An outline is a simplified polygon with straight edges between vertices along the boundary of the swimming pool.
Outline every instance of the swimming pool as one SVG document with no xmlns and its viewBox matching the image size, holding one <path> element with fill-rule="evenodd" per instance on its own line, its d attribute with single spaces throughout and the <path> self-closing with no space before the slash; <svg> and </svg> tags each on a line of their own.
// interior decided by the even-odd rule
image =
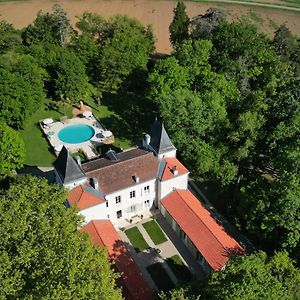
<svg viewBox="0 0 300 300">
<path fill-rule="evenodd" d="M 95 131 L 91 126 L 84 124 L 73 124 L 75 125 L 70 125 L 60 130 L 58 134 L 58 137 L 62 142 L 72 144 L 76 144 L 85 142 L 89 140 L 94 136 L 95 132 Z"/>
</svg>

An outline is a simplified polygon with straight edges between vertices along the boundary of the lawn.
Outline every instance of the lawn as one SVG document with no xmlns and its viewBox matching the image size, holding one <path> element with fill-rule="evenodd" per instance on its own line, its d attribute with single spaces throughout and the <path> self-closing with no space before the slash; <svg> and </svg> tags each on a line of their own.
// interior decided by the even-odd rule
<svg viewBox="0 0 300 300">
<path fill-rule="evenodd" d="M 136 252 L 140 252 L 148 248 L 149 248 L 149 246 L 143 237 L 141 233 L 137 227 L 134 227 L 124 231 L 133 246 L 134 247 Z"/>
<path fill-rule="evenodd" d="M 39 109 L 25 121 L 23 130 L 20 131 L 25 143 L 26 153 L 25 165 L 33 166 L 50 167 L 56 158 L 46 138 L 40 128 L 38 124 L 40 120 L 50 117 L 55 120 L 59 120 L 61 116 L 66 115 L 70 118 L 72 117 L 72 106 L 70 105 L 63 107 L 59 105 L 54 101 L 48 100 L 48 103 L 43 104 L 40 109 Z M 84 102 L 93 109 L 93 113 L 100 122 L 114 133 L 115 137 L 115 143 L 111 147 L 126 149 L 135 145 L 131 135 L 124 132 L 129 126 L 121 116 L 114 112 L 112 104 L 109 109 L 108 106 L 101 104 L 101 107 L 97 106 L 93 100 L 89 100 Z"/>
<path fill-rule="evenodd" d="M 178 255 L 174 255 L 166 260 L 166 261 L 168 265 L 171 269 L 178 280 L 180 282 L 188 282 L 192 279 L 192 275 L 189 270 L 187 266 L 186 266 Z"/>
<path fill-rule="evenodd" d="M 147 270 L 151 276 L 151 277 L 159 290 L 166 291 L 168 291 L 174 288 L 175 287 L 172 281 L 167 273 L 163 267 L 161 263 L 156 263 L 147 267 Z"/>
<path fill-rule="evenodd" d="M 150 237 L 154 243 L 156 245 L 160 244 L 166 241 L 167 241 L 167 239 L 165 235 L 155 220 L 151 220 L 151 221 L 142 224 L 145 229 Z"/>
<path fill-rule="evenodd" d="M 39 109 L 29 118 L 25 121 L 24 128 L 21 132 L 22 138 L 24 139 L 26 151 L 25 165 L 47 167 L 51 166 L 55 159 L 56 158 L 52 151 L 52 149 L 43 133 L 38 124 L 40 120 L 50 117 L 58 121 L 60 117 L 64 115 L 71 116 L 71 107 L 64 108 L 56 105 L 56 103 L 51 101 L 46 105 L 44 105 Z"/>
</svg>

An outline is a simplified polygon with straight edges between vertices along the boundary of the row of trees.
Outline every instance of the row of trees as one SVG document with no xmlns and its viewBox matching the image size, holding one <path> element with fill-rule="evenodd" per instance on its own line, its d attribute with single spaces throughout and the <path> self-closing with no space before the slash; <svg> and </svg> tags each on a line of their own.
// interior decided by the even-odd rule
<svg viewBox="0 0 300 300">
<path fill-rule="evenodd" d="M 45 13 L 39 12 L 34 22 L 19 32 L 2 20 L 0 24 L 0 70 L 1 74 L 0 87 L 0 105 L 1 119 L 14 128 L 22 128 L 25 118 L 43 104 L 45 97 L 50 97 L 55 100 L 62 101 L 68 99 L 72 102 L 76 102 L 80 99 L 93 96 L 100 96 L 104 93 L 116 92 L 125 85 L 134 82 L 143 75 L 145 78 L 147 71 L 147 64 L 154 49 L 154 39 L 151 27 L 144 28 L 139 21 L 125 16 L 116 16 L 106 19 L 96 14 L 84 13 L 77 22 L 77 27 L 81 32 L 80 36 L 72 27 L 66 14 L 59 6 L 55 5 L 52 13 Z"/>
<path fill-rule="evenodd" d="M 221 10 L 211 9 L 206 13 L 190 20 L 185 12 L 184 2 L 180 1 L 174 11 L 174 19 L 170 26 L 170 38 L 174 48 L 173 54 L 157 63 L 149 75 L 148 80 L 150 86 L 149 97 L 154 100 L 169 132 L 184 161 L 193 172 L 194 176 L 202 180 L 215 182 L 220 188 L 218 199 L 228 199 L 224 213 L 246 234 L 258 249 L 268 252 L 269 258 L 262 252 L 255 253 L 247 257 L 234 258 L 224 271 L 214 274 L 198 291 L 192 286 L 161 296 L 169 299 L 196 299 L 200 295 L 206 299 L 299 299 L 299 270 L 293 266 L 294 261 L 297 265 L 300 257 L 299 249 L 300 227 L 299 213 L 300 209 L 300 154 L 299 150 L 300 144 L 300 73 L 300 40 L 290 32 L 285 25 L 278 28 L 272 40 L 252 25 L 242 22 L 227 22 L 225 14 Z"/>
</svg>

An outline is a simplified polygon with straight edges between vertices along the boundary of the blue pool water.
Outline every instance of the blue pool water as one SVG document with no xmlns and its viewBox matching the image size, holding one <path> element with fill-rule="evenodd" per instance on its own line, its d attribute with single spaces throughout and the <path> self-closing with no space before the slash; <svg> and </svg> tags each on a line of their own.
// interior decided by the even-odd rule
<svg viewBox="0 0 300 300">
<path fill-rule="evenodd" d="M 83 124 L 76 124 L 74 125 L 70 125 L 66 127 L 59 131 L 58 136 L 58 137 L 62 142 L 71 144 L 75 144 L 82 143 L 89 140 L 93 137 L 95 132 L 93 128 L 91 126 Z"/>
</svg>

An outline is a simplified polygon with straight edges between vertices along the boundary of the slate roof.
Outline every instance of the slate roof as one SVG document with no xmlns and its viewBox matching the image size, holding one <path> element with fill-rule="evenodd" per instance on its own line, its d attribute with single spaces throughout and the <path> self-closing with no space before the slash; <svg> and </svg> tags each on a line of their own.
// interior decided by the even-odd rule
<svg viewBox="0 0 300 300">
<path fill-rule="evenodd" d="M 69 154 L 68 150 L 64 146 L 60 152 L 56 160 L 53 165 L 58 173 L 63 183 L 63 184 L 67 184 L 73 182 L 77 180 L 86 178 L 86 176 L 81 168 L 77 163 L 73 157 Z"/>
<path fill-rule="evenodd" d="M 68 195 L 68 201 L 70 205 L 75 205 L 81 210 L 88 208 L 95 205 L 100 204 L 105 202 L 105 198 L 101 197 L 99 192 L 95 190 L 91 187 L 84 185 L 80 185 L 71 190 Z"/>
<path fill-rule="evenodd" d="M 97 178 L 100 189 L 106 195 L 118 191 L 136 184 L 133 176 L 139 176 L 139 183 L 145 182 L 156 178 L 159 162 L 159 160 L 150 152 L 139 149 L 133 149 L 125 152 L 117 153 L 116 156 L 119 160 L 111 160 L 107 158 L 102 158 L 82 164 L 82 168 L 88 177 L 93 177 Z"/>
<path fill-rule="evenodd" d="M 171 141 L 166 131 L 162 122 L 156 119 L 152 125 L 151 126 L 149 132 L 150 137 L 151 137 L 150 141 L 150 145 L 157 154 L 163 154 L 165 153 L 176 149 L 172 142 Z"/>
<path fill-rule="evenodd" d="M 225 230 L 223 226 L 216 221 L 211 214 L 189 190 L 176 190 L 164 197 L 161 203 L 162 205 L 186 234 L 213 270 L 220 271 L 226 264 L 231 254 L 244 254 L 245 250 L 239 245 L 237 241 L 230 236 Z"/>
<path fill-rule="evenodd" d="M 121 278 L 121 283 L 125 288 L 123 288 L 123 294 L 125 290 L 125 299 L 140 300 L 149 300 L 154 299 L 152 292 L 145 280 L 141 272 L 131 256 L 122 240 L 112 224 L 109 220 L 98 220 L 96 221 L 92 221 L 82 228 L 82 231 L 88 233 L 94 244 L 99 246 L 102 248 L 107 247 L 109 258 L 114 261 L 118 271 L 122 273 Z"/>
</svg>

